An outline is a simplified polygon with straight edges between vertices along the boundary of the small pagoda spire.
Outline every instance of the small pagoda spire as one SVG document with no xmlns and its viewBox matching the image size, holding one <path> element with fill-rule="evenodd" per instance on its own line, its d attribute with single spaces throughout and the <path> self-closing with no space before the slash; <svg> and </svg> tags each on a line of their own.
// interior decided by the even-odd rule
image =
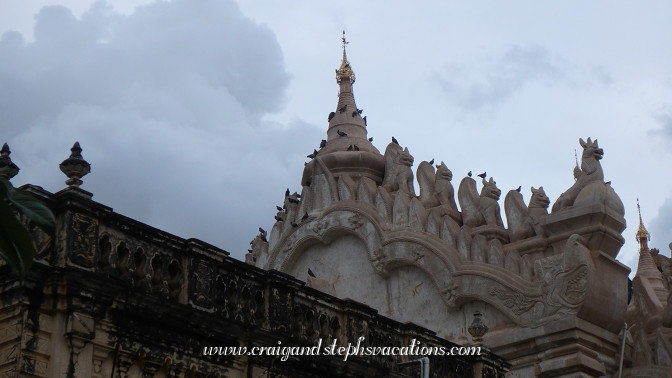
<svg viewBox="0 0 672 378">
<path fill-rule="evenodd" d="M 342 41 L 343 53 L 341 66 L 336 71 L 336 79 L 338 84 L 341 84 L 342 80 L 347 78 L 350 84 L 354 83 L 356 79 L 354 72 L 351 67 L 349 62 L 347 59 L 346 49 L 346 45 L 350 43 L 346 41 L 345 35 L 345 31 L 343 29 Z"/>
<path fill-rule="evenodd" d="M 0 168 L 8 168 L 7 172 L 0 174 L 0 177 L 5 178 L 9 180 L 18 174 L 19 169 L 17 165 L 13 163 L 10 157 L 11 152 L 7 143 L 4 143 L 0 152 Z"/>
<path fill-rule="evenodd" d="M 637 199 L 637 205 L 639 217 L 639 224 L 638 229 L 636 233 L 636 239 L 640 244 L 640 251 L 648 250 L 648 241 L 650 241 L 650 234 L 647 230 L 643 224 L 641 213 L 641 210 L 638 198 Z"/>
<path fill-rule="evenodd" d="M 64 182 L 71 187 L 78 187 L 84 182 L 80 179 L 90 172 L 90 164 L 81 156 L 82 149 L 80 146 L 79 142 L 75 142 L 72 148 L 70 157 L 61 162 L 59 166 L 61 170 L 69 179 Z"/>
</svg>

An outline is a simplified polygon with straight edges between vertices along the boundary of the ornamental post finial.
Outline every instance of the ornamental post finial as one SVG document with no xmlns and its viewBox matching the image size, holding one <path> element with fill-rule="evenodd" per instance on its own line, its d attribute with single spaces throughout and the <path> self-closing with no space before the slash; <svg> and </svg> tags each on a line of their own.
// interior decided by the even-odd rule
<svg viewBox="0 0 672 378">
<path fill-rule="evenodd" d="M 71 187 L 78 187 L 84 182 L 80 179 L 90 172 L 90 164 L 84 160 L 81 154 L 82 150 L 78 142 L 75 142 L 72 148 L 70 157 L 61 162 L 59 166 L 61 170 L 69 179 L 64 182 Z"/>
<path fill-rule="evenodd" d="M 0 173 L 0 177 L 5 178 L 9 180 L 18 174 L 19 169 L 17 165 L 13 162 L 9 156 L 11 152 L 7 143 L 5 143 L 0 150 L 0 169 L 5 168 L 5 172 Z"/>
</svg>

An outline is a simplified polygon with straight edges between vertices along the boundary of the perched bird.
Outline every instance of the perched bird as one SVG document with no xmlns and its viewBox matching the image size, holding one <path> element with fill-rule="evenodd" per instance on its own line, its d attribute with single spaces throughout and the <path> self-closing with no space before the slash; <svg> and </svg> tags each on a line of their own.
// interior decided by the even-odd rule
<svg viewBox="0 0 672 378">
<path fill-rule="evenodd" d="M 433 157 L 429 163 L 431 165 L 435 164 L 434 163 L 434 159 Z"/>
<path fill-rule="evenodd" d="M 369 140 L 367 141 L 372 142 L 373 141 L 373 137 L 371 137 L 367 139 Z"/>
<path fill-rule="evenodd" d="M 356 110 L 352 112 L 352 117 L 354 117 L 359 114 L 357 110 Z"/>
<path fill-rule="evenodd" d="M 255 239 L 251 240 L 249 244 L 252 245 L 254 241 L 254 240 Z"/>
<path fill-rule="evenodd" d="M 338 110 L 340 113 L 344 113 L 345 112 L 347 108 L 347 104 L 344 105 L 344 106 L 338 109 Z"/>
<path fill-rule="evenodd" d="M 277 215 L 276 214 L 275 219 L 276 221 L 280 221 L 280 222 L 284 221 L 284 219 Z"/>
<path fill-rule="evenodd" d="M 288 201 L 291 203 L 293 203 L 298 204 L 299 202 L 300 201 L 291 197 L 287 199 L 289 200 Z"/>
<path fill-rule="evenodd" d="M 310 268 L 308 268 L 308 272 L 307 272 L 309 276 L 314 278 L 316 277 L 315 275 Z"/>
<path fill-rule="evenodd" d="M 285 197 L 288 197 L 290 195 L 290 191 L 289 188 L 287 188 L 285 193 Z"/>
<path fill-rule="evenodd" d="M 304 162 L 304 167 L 307 166 L 308 163 L 306 162 Z"/>
<path fill-rule="evenodd" d="M 472 177 L 472 172 L 471 169 L 468 173 L 468 177 Z"/>
<path fill-rule="evenodd" d="M 356 145 L 354 145 L 354 150 L 356 151 L 360 151 L 360 148 Z"/>
<path fill-rule="evenodd" d="M 302 216 L 301 221 L 302 221 L 306 220 L 308 217 L 309 216 L 307 212 Z"/>
<path fill-rule="evenodd" d="M 517 192 L 521 192 L 521 188 L 523 187 L 519 186 L 516 190 Z"/>
<path fill-rule="evenodd" d="M 325 140 L 321 140 L 321 142 L 319 146 L 320 149 L 324 148 L 325 146 L 326 148 L 327 141 Z"/>
<path fill-rule="evenodd" d="M 607 181 L 606 184 L 611 186 L 611 181 Z"/>
<path fill-rule="evenodd" d="M 294 222 L 290 222 L 291 226 L 295 228 L 297 228 L 300 226 Z"/>
<path fill-rule="evenodd" d="M 366 127 L 367 125 L 367 116 L 364 116 L 363 119 L 364 121 Z"/>
<path fill-rule="evenodd" d="M 261 236 L 261 240 L 264 242 L 268 242 L 268 241 L 265 235 L 263 233 Z"/>
<path fill-rule="evenodd" d="M 361 115 L 363 111 L 363 109 L 357 109 L 357 113 Z"/>
<path fill-rule="evenodd" d="M 261 234 L 267 233 L 266 232 L 263 228 L 259 227 L 258 230 Z"/>
<path fill-rule="evenodd" d="M 337 134 L 341 137 L 347 136 L 347 133 L 343 132 L 339 129 L 338 131 L 337 129 Z"/>
<path fill-rule="evenodd" d="M 478 175 L 476 176 L 483 178 L 481 179 L 485 179 L 486 175 L 487 176 L 486 172 L 484 172 Z"/>
<path fill-rule="evenodd" d="M 330 121 L 334 118 L 336 113 L 334 112 L 330 112 L 329 116 L 328 117 L 328 121 Z"/>
<path fill-rule="evenodd" d="M 308 154 L 307 157 L 313 159 L 317 156 L 318 152 L 318 151 L 314 149 L 313 154 L 312 152 L 309 156 Z"/>
<path fill-rule="evenodd" d="M 395 137 L 393 135 L 392 137 L 392 143 L 399 145 L 399 144 Z"/>
<path fill-rule="evenodd" d="M 296 194 L 297 199 L 298 198 L 301 198 L 301 195 L 300 194 Z"/>
<path fill-rule="evenodd" d="M 253 250 L 252 249 L 248 249 L 249 254 L 250 253 L 253 253 Z"/>
<path fill-rule="evenodd" d="M 347 151 L 352 151 L 353 149 L 353 145 L 349 145 L 349 148 L 348 146 Z"/>
<path fill-rule="evenodd" d="M 276 208 L 277 210 L 283 212 L 281 211 L 285 211 L 286 210 L 282 207 L 276 205 Z"/>
</svg>

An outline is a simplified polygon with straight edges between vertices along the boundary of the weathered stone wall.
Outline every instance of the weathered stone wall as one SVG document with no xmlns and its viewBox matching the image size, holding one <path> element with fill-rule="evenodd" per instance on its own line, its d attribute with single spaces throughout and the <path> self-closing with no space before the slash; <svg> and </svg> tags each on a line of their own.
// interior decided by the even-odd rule
<svg viewBox="0 0 672 378">
<path fill-rule="evenodd" d="M 0 267 L 2 274 L 0 321 L 0 377 L 287 377 L 402 377 L 413 370 L 401 370 L 396 363 L 422 356 L 354 356 L 343 362 L 343 356 L 292 356 L 286 361 L 267 356 L 203 356 L 203 348 L 213 346 L 277 346 L 314 346 L 321 340 L 324 347 L 336 339 L 339 346 L 346 346 L 364 336 L 363 346 L 408 346 L 413 338 L 425 345 L 449 347 L 456 346 L 424 328 L 385 318 L 369 307 L 353 301 L 338 299 L 306 286 L 304 282 L 277 271 L 266 271 L 229 258 L 227 252 L 194 239 L 185 240 L 124 217 L 91 200 L 91 194 L 73 187 L 53 195 L 37 187 L 27 187 L 29 191 L 45 200 L 57 215 L 57 231 L 54 239 L 33 229 L 39 253 L 32 269 L 22 282 L 8 274 L 8 266 Z M 502 376 L 507 364 L 487 351 L 483 356 L 430 356 L 433 377 Z"/>
</svg>

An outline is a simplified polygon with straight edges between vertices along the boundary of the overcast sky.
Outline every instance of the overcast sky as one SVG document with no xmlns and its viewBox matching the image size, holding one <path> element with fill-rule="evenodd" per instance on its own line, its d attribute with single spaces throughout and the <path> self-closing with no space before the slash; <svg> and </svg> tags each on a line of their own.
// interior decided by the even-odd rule
<svg viewBox="0 0 672 378">
<path fill-rule="evenodd" d="M 94 193 L 94 199 L 127 216 L 185 238 L 194 237 L 218 246 L 241 260 L 258 227 L 271 228 L 276 204 L 282 204 L 286 187 L 298 192 L 304 160 L 326 134 L 328 112 L 335 111 L 338 89 L 333 73 L 341 61 L 341 30 L 346 29 L 349 59 L 358 78 L 353 88 L 358 106 L 367 116 L 369 134 L 382 152 L 393 135 L 414 155 L 416 163 L 435 158 L 453 170 L 456 185 L 469 170 L 493 176 L 504 193 L 521 185 L 527 202 L 530 186 L 543 186 L 552 201 L 573 184 L 574 151 L 582 152 L 577 138 L 597 138 L 605 153 L 602 163 L 605 175 L 625 204 L 628 227 L 623 234 L 627 241 L 618 258 L 634 269 L 636 264 L 637 197 L 654 246 L 669 255 L 668 243 L 672 240 L 672 187 L 669 176 L 672 157 L 672 4 L 668 1 L 506 1 L 426 1 L 413 3 L 398 1 L 340 1 L 176 0 L 170 1 L 0 0 L 0 143 L 7 141 L 21 170 L 13 184 L 35 183 L 54 193 L 66 186 L 58 166 L 76 140 L 93 168 L 81 187 Z"/>
</svg>

